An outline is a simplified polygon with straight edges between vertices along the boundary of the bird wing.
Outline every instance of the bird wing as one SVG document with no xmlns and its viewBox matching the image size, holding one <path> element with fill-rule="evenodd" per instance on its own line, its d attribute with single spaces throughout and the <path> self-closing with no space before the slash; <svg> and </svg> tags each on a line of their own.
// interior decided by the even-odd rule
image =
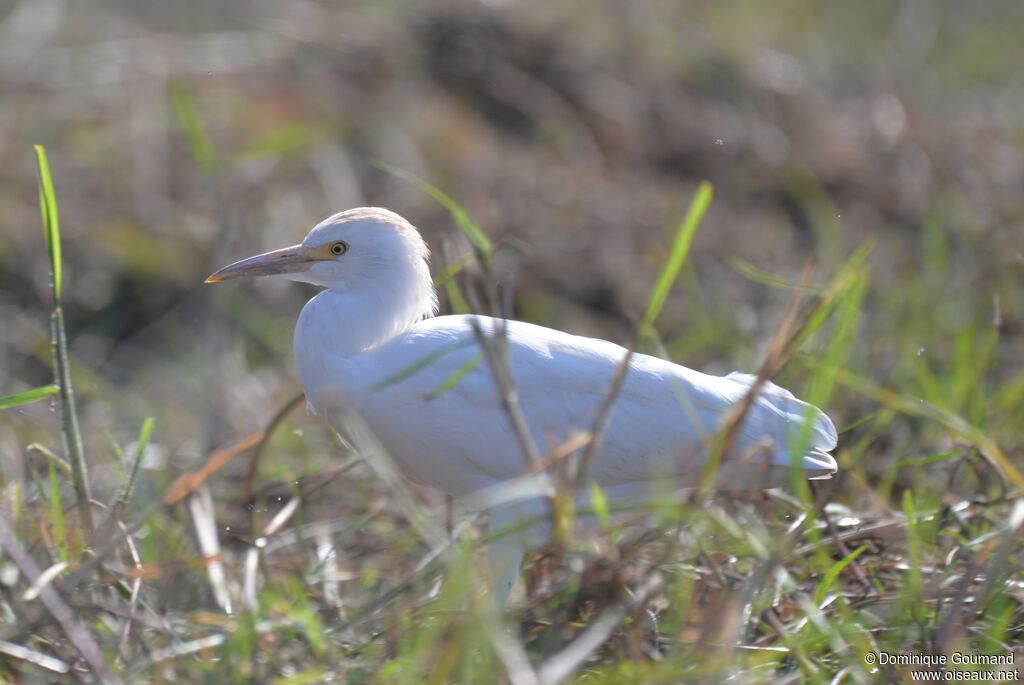
<svg viewBox="0 0 1024 685">
<path fill-rule="evenodd" d="M 447 467 L 445 460 L 461 460 L 461 470 L 445 471 L 448 480 L 476 472 L 484 480 L 506 480 L 522 473 L 525 465 L 490 372 L 478 346 L 471 316 L 446 316 L 425 320 L 372 353 L 375 358 L 362 382 L 368 393 L 362 411 L 384 442 L 397 452 L 436 452 L 434 462 Z M 692 474 L 701 465 L 706 445 L 728 411 L 749 390 L 752 375 L 709 376 L 652 356 L 635 354 L 609 417 L 589 475 L 606 487 L 649 482 L 667 471 Z M 537 451 L 542 455 L 574 433 L 590 429 L 626 349 L 607 341 L 577 336 L 526 323 L 475 317 L 476 324 L 485 335 L 504 334 L 507 340 L 510 376 Z M 803 468 L 828 472 L 836 467 L 826 452 L 836 446 L 835 430 L 826 415 L 769 382 L 751 407 L 738 434 L 736 454 L 762 444 L 772 464 L 788 465 L 792 431 L 808 426 Z M 399 403 L 403 422 L 416 421 L 416 442 L 398 438 L 394 421 Z M 436 485 L 437 473 L 420 474 L 420 479 Z M 469 482 L 462 490 L 480 486 Z M 423 468 L 423 460 L 409 469 Z M 806 454 L 816 455 L 809 463 Z"/>
</svg>

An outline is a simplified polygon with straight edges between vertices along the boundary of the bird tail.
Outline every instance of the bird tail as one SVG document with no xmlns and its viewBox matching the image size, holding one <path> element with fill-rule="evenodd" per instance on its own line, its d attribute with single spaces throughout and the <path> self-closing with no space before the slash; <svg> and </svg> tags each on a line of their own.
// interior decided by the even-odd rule
<svg viewBox="0 0 1024 685">
<path fill-rule="evenodd" d="M 831 420 L 823 411 L 797 398 L 789 391 L 771 382 L 765 382 L 741 427 L 740 443 L 750 446 L 769 441 L 771 452 L 770 465 L 791 469 L 794 461 L 793 454 L 800 455 L 796 464 L 809 479 L 823 479 L 831 477 L 837 470 L 837 463 L 829 452 L 835 449 L 838 439 L 836 428 Z M 727 376 L 746 391 L 755 380 L 753 375 L 733 372 Z"/>
</svg>

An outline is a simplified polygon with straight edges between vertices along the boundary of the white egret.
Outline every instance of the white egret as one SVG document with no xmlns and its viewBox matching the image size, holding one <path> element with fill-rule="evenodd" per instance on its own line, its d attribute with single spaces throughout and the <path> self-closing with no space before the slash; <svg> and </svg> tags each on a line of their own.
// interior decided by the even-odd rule
<svg viewBox="0 0 1024 685">
<path fill-rule="evenodd" d="M 294 349 L 299 378 L 313 410 L 337 427 L 344 412 L 354 412 L 362 418 L 407 477 L 456 497 L 476 493 L 524 474 L 526 463 L 488 365 L 474 362 L 481 355 L 471 315 L 436 316 L 437 301 L 428 266 L 429 250 L 417 230 L 399 215 L 382 208 L 360 208 L 341 212 L 316 225 L 300 244 L 241 260 L 213 273 L 206 282 L 218 282 L 241 277 L 278 274 L 325 288 L 304 306 L 294 332 Z M 603 439 L 586 473 L 613 500 L 643 496 L 660 483 L 683 487 L 696 485 L 708 441 L 732 406 L 748 392 L 752 375 L 709 376 L 652 356 L 635 354 L 605 424 Z M 607 341 L 576 336 L 523 322 L 502 322 L 507 342 L 507 364 L 528 430 L 538 453 L 546 453 L 545 446 L 590 428 L 626 349 Z M 721 467 L 726 487 L 769 487 L 781 484 L 795 468 L 810 478 L 829 477 L 838 467 L 828 452 L 836 447 L 836 430 L 826 414 L 768 382 L 747 412 L 730 455 Z M 499 603 L 505 600 L 516 578 L 523 550 L 543 542 L 544 531 L 535 526 L 519 536 L 506 536 L 489 550 Z M 491 530 L 507 529 L 511 523 L 547 510 L 542 499 L 500 504 L 491 513 Z M 498 327 L 496 319 L 476 316 L 477 329 L 491 335 Z M 792 445 L 804 444 L 795 454 Z"/>
</svg>

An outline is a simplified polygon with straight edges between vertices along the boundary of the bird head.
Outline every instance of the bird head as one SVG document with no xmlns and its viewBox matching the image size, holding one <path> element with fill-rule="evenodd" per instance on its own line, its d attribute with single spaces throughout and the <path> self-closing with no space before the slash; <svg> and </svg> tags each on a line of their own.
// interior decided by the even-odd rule
<svg viewBox="0 0 1024 685">
<path fill-rule="evenodd" d="M 408 280 L 411 288 L 432 290 L 428 265 L 429 249 L 416 229 L 398 214 L 382 208 L 357 208 L 335 214 L 316 225 L 299 244 L 250 257 L 231 264 L 217 271 L 206 279 L 207 284 L 251 276 L 281 275 L 292 280 L 307 282 L 332 290 L 349 291 L 386 284 L 390 287 Z"/>
</svg>

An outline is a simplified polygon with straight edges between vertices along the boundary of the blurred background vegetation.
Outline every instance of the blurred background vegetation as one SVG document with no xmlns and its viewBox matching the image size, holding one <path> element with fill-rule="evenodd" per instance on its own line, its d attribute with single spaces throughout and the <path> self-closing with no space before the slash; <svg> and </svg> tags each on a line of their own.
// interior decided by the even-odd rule
<svg viewBox="0 0 1024 685">
<path fill-rule="evenodd" d="M 64 242 L 67 323 L 83 428 L 96 491 L 106 497 L 120 485 L 120 465 L 111 444 L 130 446 L 144 417 L 156 417 L 140 487 L 152 497 L 215 448 L 260 428 L 298 388 L 290 360 L 292 324 L 309 289 L 279 282 L 203 287 L 204 276 L 232 260 L 294 242 L 325 215 L 359 205 L 383 205 L 408 217 L 448 263 L 469 252 L 449 216 L 415 187 L 380 168 L 380 163 L 410 171 L 456 197 L 498 244 L 496 272 L 514 294 L 515 317 L 578 333 L 626 341 L 697 182 L 712 180 L 716 196 L 659 327 L 672 360 L 706 371 L 754 370 L 789 295 L 772 284 L 796 280 L 806 259 L 815 259 L 817 284 L 825 283 L 858 247 L 868 245 L 870 281 L 853 341 L 838 362 L 857 378 L 956 414 L 993 439 L 1021 467 L 1024 371 L 1024 4 L 1017 2 L 732 2 L 648 0 L 328 3 L 243 0 L 170 2 L 26 0 L 0 2 L 0 396 L 49 382 L 48 264 L 41 237 L 32 143 L 48 147 L 60 207 Z M 834 498 L 864 511 L 886 507 L 875 485 L 931 489 L 940 503 L 948 489 L 981 494 L 994 480 L 984 473 L 966 481 L 949 476 L 972 450 L 945 428 L 841 385 L 826 406 L 843 433 Z M 266 452 L 257 481 L 273 497 L 341 458 L 337 446 L 316 420 L 297 412 Z M 27 481 L 29 442 L 60 449 L 57 416 L 45 401 L 0 415 L 0 460 L 5 484 Z M 388 510 L 386 493 L 366 469 L 354 471 L 304 503 L 308 516 L 350 524 L 368 511 Z M 328 534 L 366 590 L 380 586 L 396 512 L 359 531 Z M 226 546 L 244 546 L 250 510 L 239 503 L 245 463 L 239 460 L 213 481 Z M 782 384 L 805 391 L 818 348 L 813 340 L 783 373 Z M 148 551 L 158 561 L 195 555 L 181 542 Z M 165 601 L 181 608 L 202 607 L 198 591 Z M 179 575 L 168 573 L 154 583 L 180 583 Z"/>
</svg>

